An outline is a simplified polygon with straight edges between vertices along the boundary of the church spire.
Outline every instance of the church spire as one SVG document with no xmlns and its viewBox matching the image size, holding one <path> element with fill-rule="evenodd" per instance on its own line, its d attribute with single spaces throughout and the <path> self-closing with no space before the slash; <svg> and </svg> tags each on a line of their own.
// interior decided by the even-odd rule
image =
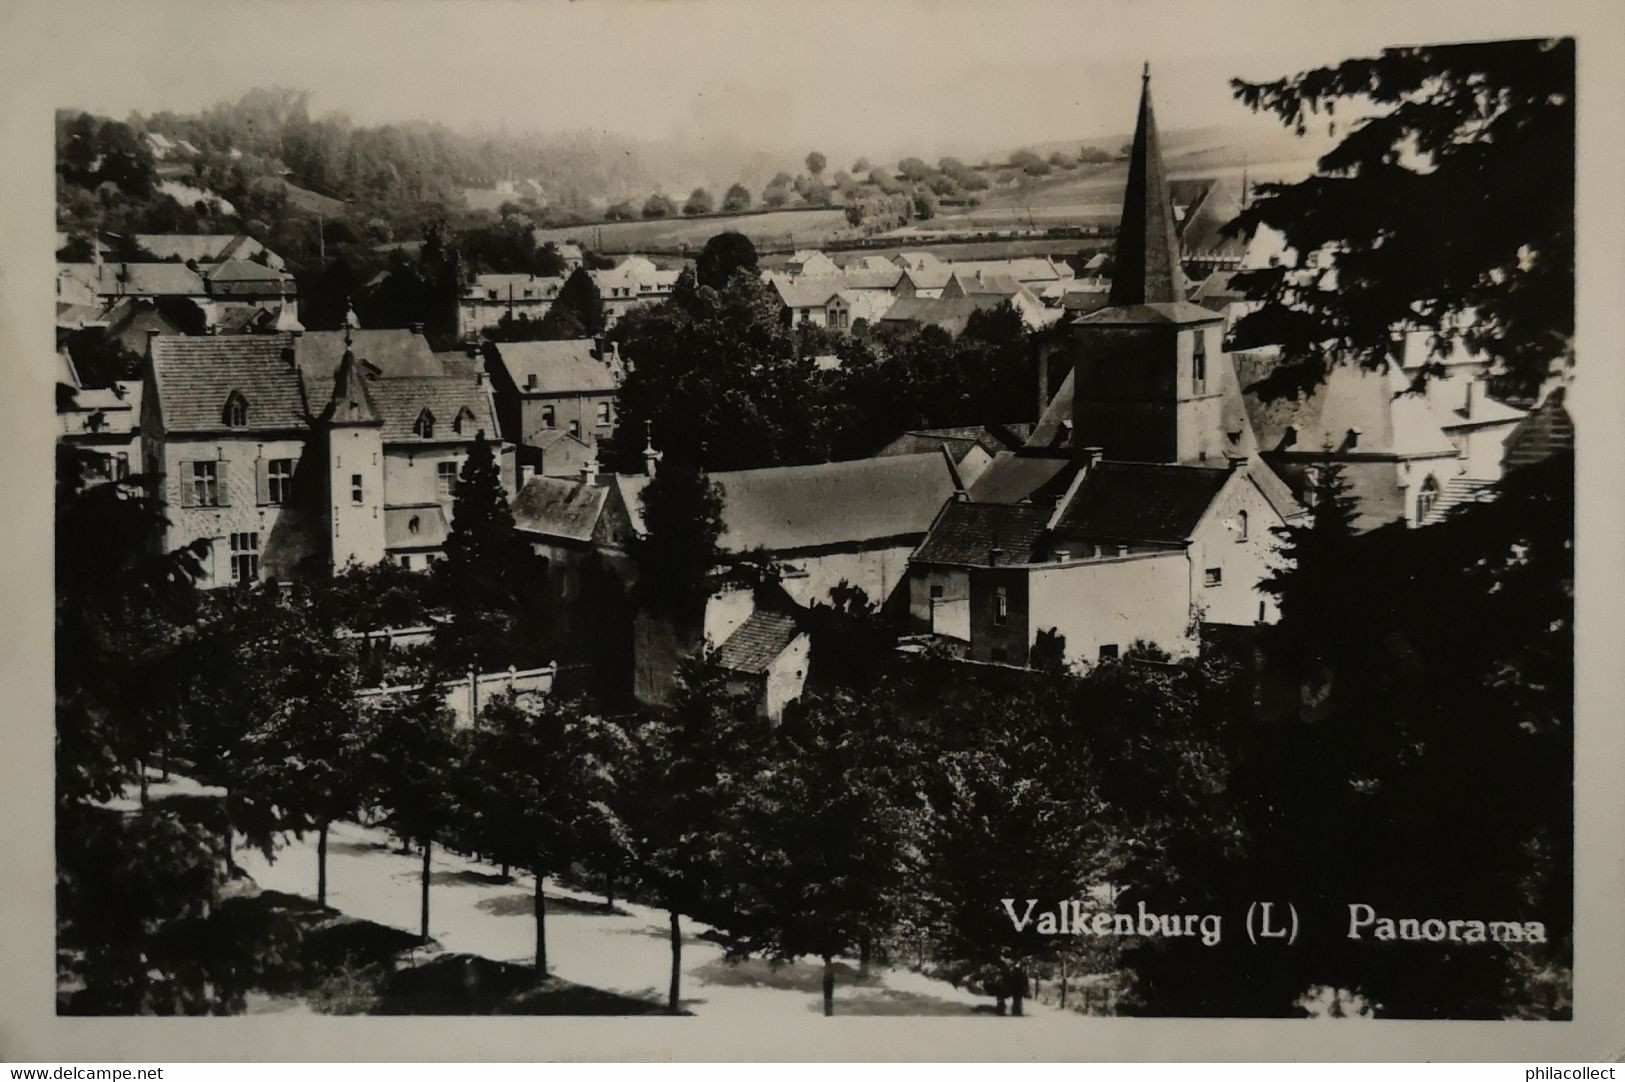
<svg viewBox="0 0 1625 1082">
<path fill-rule="evenodd" d="M 1152 107 L 1147 63 L 1142 73 L 1142 90 L 1116 247 L 1115 269 L 1108 304 L 1115 306 L 1185 301 L 1185 280 L 1179 262 L 1180 246 Z"/>
</svg>

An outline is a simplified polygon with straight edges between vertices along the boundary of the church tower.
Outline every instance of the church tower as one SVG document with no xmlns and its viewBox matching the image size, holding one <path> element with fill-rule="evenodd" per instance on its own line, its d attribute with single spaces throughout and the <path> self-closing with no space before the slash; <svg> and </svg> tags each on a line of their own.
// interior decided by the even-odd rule
<svg viewBox="0 0 1625 1082">
<path fill-rule="evenodd" d="M 333 571 L 338 571 L 351 561 L 364 566 L 378 563 L 385 558 L 382 421 L 351 347 L 350 333 L 346 327 L 346 349 L 335 377 L 331 400 L 323 416 L 327 448 L 329 540 Z"/>
<path fill-rule="evenodd" d="M 1116 247 L 1115 269 L 1106 307 L 1079 319 L 1073 330 L 1074 393 L 1073 448 L 1101 447 L 1111 459 L 1174 463 L 1222 465 L 1237 446 L 1226 430 L 1224 403 L 1229 366 L 1223 351 L 1223 317 L 1186 300 L 1187 284 L 1180 264 L 1180 241 L 1162 159 L 1150 94 L 1148 66 L 1142 77 L 1142 90 Z"/>
</svg>

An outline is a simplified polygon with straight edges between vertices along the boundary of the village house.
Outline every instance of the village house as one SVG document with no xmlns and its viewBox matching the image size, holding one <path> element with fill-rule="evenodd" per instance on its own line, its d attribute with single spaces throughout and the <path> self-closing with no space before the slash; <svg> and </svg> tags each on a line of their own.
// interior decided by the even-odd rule
<svg viewBox="0 0 1625 1082">
<path fill-rule="evenodd" d="M 537 474 L 549 477 L 574 477 L 596 454 L 598 444 L 613 435 L 617 421 L 617 395 L 625 373 L 616 343 L 601 339 L 490 343 L 484 349 L 485 364 L 491 378 L 504 438 L 518 446 L 521 464 L 532 467 Z"/>
<path fill-rule="evenodd" d="M 322 576 L 351 563 L 370 564 L 388 559 L 410 569 L 424 569 L 446 537 L 456 485 L 469 449 L 481 433 L 495 440 L 498 426 L 489 387 L 480 369 L 439 357 L 413 331 L 350 331 L 205 337 L 154 335 L 150 343 L 140 425 L 144 471 L 158 476 L 168 524 L 162 544 L 171 549 L 200 540 L 209 542 L 203 588 L 265 578 L 283 580 Z M 497 446 L 505 487 L 515 488 L 513 455 Z"/>
<path fill-rule="evenodd" d="M 458 336 L 464 340 L 476 340 L 487 330 L 497 328 L 504 319 L 514 321 L 522 318 L 537 323 L 548 314 L 564 283 L 564 277 L 540 277 L 530 274 L 480 274 L 464 287 L 458 304 Z"/>
<path fill-rule="evenodd" d="M 1016 310 L 1024 325 L 1030 329 L 1040 329 L 1051 325 L 1063 316 L 1062 310 L 1047 307 L 1037 294 L 1012 275 L 982 271 L 966 272 L 955 265 L 953 272 L 940 293 L 940 300 L 947 301 L 962 298 L 994 297 L 1001 303 L 1008 303 Z"/>
<path fill-rule="evenodd" d="M 85 473 L 86 483 L 122 480 L 140 469 L 140 428 L 142 385 L 139 381 L 116 381 L 108 388 L 85 388 L 71 358 L 64 349 L 57 352 L 57 411 L 60 440 L 86 453 L 89 460 Z"/>
<path fill-rule="evenodd" d="M 252 261 L 280 271 L 286 269 L 285 259 L 248 234 L 167 234 L 135 234 L 132 238 L 137 246 L 157 261 L 173 261 L 190 264 L 210 264 L 240 261 Z"/>
<path fill-rule="evenodd" d="M 588 271 L 599 292 L 606 311 L 606 327 L 611 327 L 630 309 L 640 304 L 657 303 L 670 297 L 681 272 L 675 269 L 664 270 L 645 257 L 633 255 L 625 258 L 611 270 Z"/>
<path fill-rule="evenodd" d="M 291 273 L 248 260 L 235 259 L 219 263 L 190 265 L 174 262 L 58 263 L 55 295 L 58 305 L 86 305 L 108 310 L 126 299 L 154 301 L 182 299 L 193 302 L 202 313 L 206 327 L 214 327 L 234 309 L 264 309 L 297 320 L 298 305 L 297 284 Z"/>
</svg>

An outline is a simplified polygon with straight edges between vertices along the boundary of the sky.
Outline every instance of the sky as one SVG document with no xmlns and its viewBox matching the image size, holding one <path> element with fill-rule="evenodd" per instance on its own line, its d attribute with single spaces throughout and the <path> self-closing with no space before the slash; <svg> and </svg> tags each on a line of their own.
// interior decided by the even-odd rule
<svg viewBox="0 0 1625 1082">
<path fill-rule="evenodd" d="M 577 0 L 154 0 L 116 9 L 139 17 L 107 19 L 107 6 L 71 0 L 24 10 L 55 55 L 46 76 L 56 103 L 122 117 L 132 111 L 192 111 L 255 86 L 280 85 L 310 90 L 314 112 L 342 111 L 363 124 L 429 118 L 463 130 L 607 130 L 623 135 L 786 151 L 820 149 L 831 157 L 1000 153 L 1029 143 L 1106 137 L 1131 130 L 1142 62 L 1151 63 L 1159 120 L 1164 128 L 1271 125 L 1231 100 L 1230 77 L 1272 78 L 1392 44 L 1453 39 L 1462 23 L 1442 11 L 1383 0 L 1240 4 L 1175 0 L 869 0 Z"/>
</svg>

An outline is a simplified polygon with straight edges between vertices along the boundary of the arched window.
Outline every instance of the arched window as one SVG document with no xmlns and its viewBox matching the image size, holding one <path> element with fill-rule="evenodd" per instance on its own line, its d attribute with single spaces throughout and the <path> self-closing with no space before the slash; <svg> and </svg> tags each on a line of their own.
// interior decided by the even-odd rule
<svg viewBox="0 0 1625 1082">
<path fill-rule="evenodd" d="M 1436 504 L 1439 497 L 1439 486 L 1434 476 L 1430 474 L 1424 480 L 1418 491 L 1416 516 L 1418 525 L 1422 523 Z"/>
<path fill-rule="evenodd" d="M 1240 510 L 1237 516 L 1237 541 L 1244 541 L 1248 540 L 1249 534 L 1249 513 L 1245 510 Z"/>
<path fill-rule="evenodd" d="M 224 423 L 229 427 L 246 427 L 248 423 L 248 404 L 246 398 L 238 391 L 234 390 L 228 397 L 225 406 L 223 416 Z"/>
<path fill-rule="evenodd" d="M 435 419 L 432 414 L 426 407 L 420 413 L 414 425 L 413 431 L 418 437 L 431 440 L 434 436 Z"/>
</svg>

